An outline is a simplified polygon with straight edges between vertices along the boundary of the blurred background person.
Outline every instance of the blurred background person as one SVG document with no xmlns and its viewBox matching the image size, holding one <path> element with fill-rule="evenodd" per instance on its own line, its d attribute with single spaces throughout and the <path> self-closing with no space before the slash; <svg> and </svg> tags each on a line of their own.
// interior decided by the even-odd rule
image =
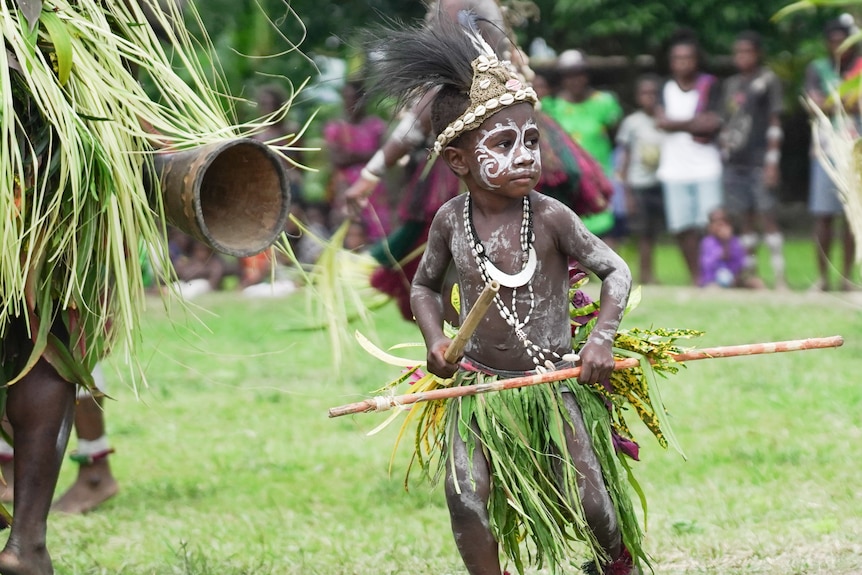
<svg viewBox="0 0 862 575">
<path fill-rule="evenodd" d="M 332 202 L 332 215 L 336 221 L 330 222 L 333 230 L 347 214 L 345 191 L 358 180 L 364 167 L 382 145 L 387 131 L 387 123 L 380 117 L 368 114 L 366 110 L 367 99 L 362 81 L 351 79 L 346 82 L 342 90 L 343 106 L 343 117 L 327 122 L 323 129 L 323 135 L 332 170 L 329 185 Z M 384 179 L 380 179 L 366 196 L 367 203 L 357 217 L 361 220 L 368 241 L 375 242 L 385 237 L 391 229 L 390 208 Z"/>
<path fill-rule="evenodd" d="M 837 19 L 827 23 L 824 29 L 824 38 L 829 56 L 813 60 L 807 69 L 804 88 L 807 96 L 827 115 L 833 115 L 837 109 L 833 99 L 841 82 L 859 76 L 862 71 L 862 61 L 854 44 L 842 52 L 838 49 L 850 35 L 850 23 Z M 835 221 L 843 219 L 843 207 L 839 198 L 838 189 L 816 157 L 812 153 L 810 191 L 808 209 L 814 219 L 814 239 L 819 277 L 810 289 L 817 291 L 830 290 L 829 271 Z M 851 290 L 855 287 L 851 280 L 855 255 L 854 240 L 850 227 L 844 222 L 842 233 L 843 252 L 841 290 Z M 858 119 L 859 107 L 856 91 L 843 102 L 851 118 L 855 118 L 857 134 L 859 131 Z M 825 154 L 829 154 L 828 143 L 820 140 L 819 145 Z"/>
<path fill-rule="evenodd" d="M 657 128 L 654 115 L 656 111 L 661 80 L 658 76 L 650 74 L 639 77 L 636 84 L 635 98 L 638 109 L 623 119 L 616 137 L 620 152 L 618 180 L 623 183 L 627 206 L 627 218 L 629 230 L 637 241 L 639 261 L 639 281 L 644 284 L 656 283 L 653 256 L 657 239 L 664 229 L 664 209 L 662 188 L 657 176 L 661 145 L 664 133 Z"/>
<path fill-rule="evenodd" d="M 657 126 L 667 133 L 662 143 L 658 172 L 663 188 L 666 221 L 668 229 L 676 238 L 693 284 L 698 282 L 698 252 L 700 240 L 710 212 L 722 204 L 722 163 L 715 139 L 721 127 L 721 119 L 718 112 L 720 104 L 720 85 L 716 77 L 701 71 L 701 56 L 699 44 L 693 32 L 683 29 L 671 40 L 669 48 L 670 79 L 665 82 L 660 93 L 660 104 L 656 111 Z"/>
<path fill-rule="evenodd" d="M 708 220 L 707 232 L 700 244 L 699 257 L 700 261 L 698 285 L 702 287 L 742 288 L 759 289 L 765 287 L 761 279 L 753 273 L 748 263 L 748 254 L 740 239 L 736 236 L 731 222 L 723 208 L 716 208 L 709 213 Z"/>
<path fill-rule="evenodd" d="M 541 99 L 542 110 L 558 123 L 576 142 L 600 164 L 606 176 L 610 178 L 613 173 L 613 141 L 617 127 L 622 117 L 622 109 L 616 97 L 611 93 L 595 89 L 591 84 L 587 62 L 582 52 L 570 49 L 562 52 L 557 59 L 555 72 L 559 79 L 559 87 L 553 94 Z M 612 230 L 614 222 L 612 206 L 608 206 L 606 210 L 598 214 L 588 215 L 580 215 L 585 224 L 595 235 L 605 236 Z"/>
<path fill-rule="evenodd" d="M 775 213 L 777 205 L 776 190 L 780 180 L 779 168 L 783 135 L 780 115 L 783 109 L 783 91 L 779 78 L 762 64 L 763 56 L 761 37 L 756 32 L 746 31 L 738 35 L 733 46 L 733 61 L 737 73 L 724 81 L 721 108 L 724 124 L 719 139 L 723 162 L 724 206 L 735 225 L 740 231 L 740 239 L 750 257 L 749 268 L 753 274 L 757 271 L 756 250 L 759 243 L 758 230 L 763 232 L 763 241 L 769 251 L 775 289 L 786 289 L 785 262 L 783 251 L 783 238 Z"/>
</svg>

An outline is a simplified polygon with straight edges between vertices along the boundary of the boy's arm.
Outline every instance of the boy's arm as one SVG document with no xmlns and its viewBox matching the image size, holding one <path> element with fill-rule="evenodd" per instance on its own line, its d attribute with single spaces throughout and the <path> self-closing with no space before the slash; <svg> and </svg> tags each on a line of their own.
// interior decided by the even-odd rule
<svg viewBox="0 0 862 575">
<path fill-rule="evenodd" d="M 626 142 L 621 141 L 618 136 L 619 148 L 619 161 L 616 176 L 617 180 L 621 183 L 625 196 L 626 209 L 628 215 L 633 216 L 637 213 L 638 208 L 629 179 L 629 171 L 631 160 L 631 145 Z M 626 126 L 624 122 L 623 128 Z"/>
<path fill-rule="evenodd" d="M 571 258 L 576 259 L 582 266 L 596 274 L 602 282 L 600 300 L 600 307 L 596 323 L 580 353 L 582 371 L 578 378 L 579 382 L 584 383 L 602 382 L 609 377 L 613 369 L 614 361 L 612 349 L 615 336 L 623 315 L 631 288 L 632 278 L 628 266 L 620 256 L 588 230 L 573 212 L 568 211 L 567 230 L 562 230 L 563 251 Z"/>
<path fill-rule="evenodd" d="M 444 212 L 440 211 L 433 221 L 429 233 L 427 246 L 412 284 L 410 300 L 413 313 L 425 341 L 427 352 L 427 367 L 430 372 L 440 377 L 449 378 L 458 370 L 458 363 L 448 363 L 443 356 L 452 341 L 443 334 L 443 311 L 441 290 L 446 272 L 452 257 L 449 247 L 449 241 L 451 230 L 445 222 Z"/>
<path fill-rule="evenodd" d="M 631 123 L 630 116 L 623 120 L 616 135 L 615 142 L 619 148 L 619 159 L 617 173 L 617 178 L 620 182 L 627 183 L 627 179 L 631 153 L 630 150 L 633 138 L 632 130 L 630 128 Z"/>
</svg>

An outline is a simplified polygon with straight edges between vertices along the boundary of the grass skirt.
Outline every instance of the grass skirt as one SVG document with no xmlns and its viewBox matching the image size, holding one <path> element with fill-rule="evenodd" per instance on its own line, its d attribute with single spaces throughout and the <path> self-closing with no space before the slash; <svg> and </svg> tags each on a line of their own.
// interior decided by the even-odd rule
<svg viewBox="0 0 862 575">
<path fill-rule="evenodd" d="M 521 573 L 527 563 L 541 566 L 547 563 L 552 572 L 560 572 L 564 565 L 573 565 L 586 544 L 594 556 L 603 557 L 604 553 L 588 528 L 578 494 L 577 471 L 566 447 L 564 428 L 575 429 L 562 400 L 562 384 L 534 386 L 494 393 L 463 397 L 445 404 L 427 405 L 426 411 L 434 416 L 441 424 L 431 432 L 439 435 L 433 443 L 444 457 L 435 457 L 426 450 L 424 462 L 437 460 L 437 470 L 426 467 L 436 479 L 442 475 L 442 466 L 452 464 L 451 449 L 454 433 L 464 441 L 471 457 L 477 447 L 482 449 L 489 463 L 491 491 L 488 507 L 491 529 L 507 556 Z M 581 409 L 594 451 L 600 463 L 605 483 L 615 507 L 624 543 L 634 557 L 644 559 L 641 547 L 642 534 L 628 492 L 626 468 L 619 460 L 612 441 L 609 412 L 600 395 L 573 381 L 565 382 Z M 470 385 L 497 380 L 499 376 L 471 371 L 460 371 L 455 385 Z"/>
</svg>

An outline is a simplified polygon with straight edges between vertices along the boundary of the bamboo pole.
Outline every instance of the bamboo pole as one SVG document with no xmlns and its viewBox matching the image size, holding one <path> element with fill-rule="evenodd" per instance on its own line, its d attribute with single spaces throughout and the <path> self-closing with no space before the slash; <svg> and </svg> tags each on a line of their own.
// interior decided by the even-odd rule
<svg viewBox="0 0 862 575">
<path fill-rule="evenodd" d="M 356 413 L 383 411 L 399 406 L 409 405 L 414 403 L 442 399 L 448 399 L 529 386 L 577 377 L 582 369 L 578 367 L 473 385 L 443 388 L 418 393 L 395 396 L 379 396 L 359 402 L 331 408 L 328 413 L 330 418 Z M 693 361 L 697 360 L 829 348 L 843 346 L 844 340 L 840 335 L 831 337 L 714 347 L 676 354 L 671 357 L 677 362 Z M 614 371 L 639 366 L 638 358 L 628 358 L 615 361 Z"/>
<path fill-rule="evenodd" d="M 461 359 L 465 347 L 481 320 L 483 319 L 500 288 L 500 285 L 495 279 L 487 283 L 474 305 L 461 325 L 458 332 L 444 354 L 444 359 L 450 363 L 454 363 Z"/>
</svg>

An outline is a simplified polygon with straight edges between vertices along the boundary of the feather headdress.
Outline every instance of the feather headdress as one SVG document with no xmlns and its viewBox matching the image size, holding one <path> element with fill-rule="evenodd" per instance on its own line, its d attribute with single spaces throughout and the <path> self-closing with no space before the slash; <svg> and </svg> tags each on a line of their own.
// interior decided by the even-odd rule
<svg viewBox="0 0 862 575">
<path fill-rule="evenodd" d="M 509 61 L 500 60 L 482 36 L 477 26 L 475 14 L 462 10 L 457 24 L 443 17 L 437 18 L 427 25 L 410 28 L 404 27 L 378 31 L 379 35 L 373 46 L 371 62 L 372 77 L 375 89 L 395 98 L 403 106 L 420 98 L 435 89 L 456 94 L 463 100 L 461 108 L 448 114 L 445 122 L 432 122 L 440 125 L 447 124 L 438 133 L 433 149 L 437 153 L 463 133 L 475 129 L 489 116 L 505 107 L 522 102 L 536 103 L 538 99 L 534 91 L 521 80 Z"/>
</svg>

